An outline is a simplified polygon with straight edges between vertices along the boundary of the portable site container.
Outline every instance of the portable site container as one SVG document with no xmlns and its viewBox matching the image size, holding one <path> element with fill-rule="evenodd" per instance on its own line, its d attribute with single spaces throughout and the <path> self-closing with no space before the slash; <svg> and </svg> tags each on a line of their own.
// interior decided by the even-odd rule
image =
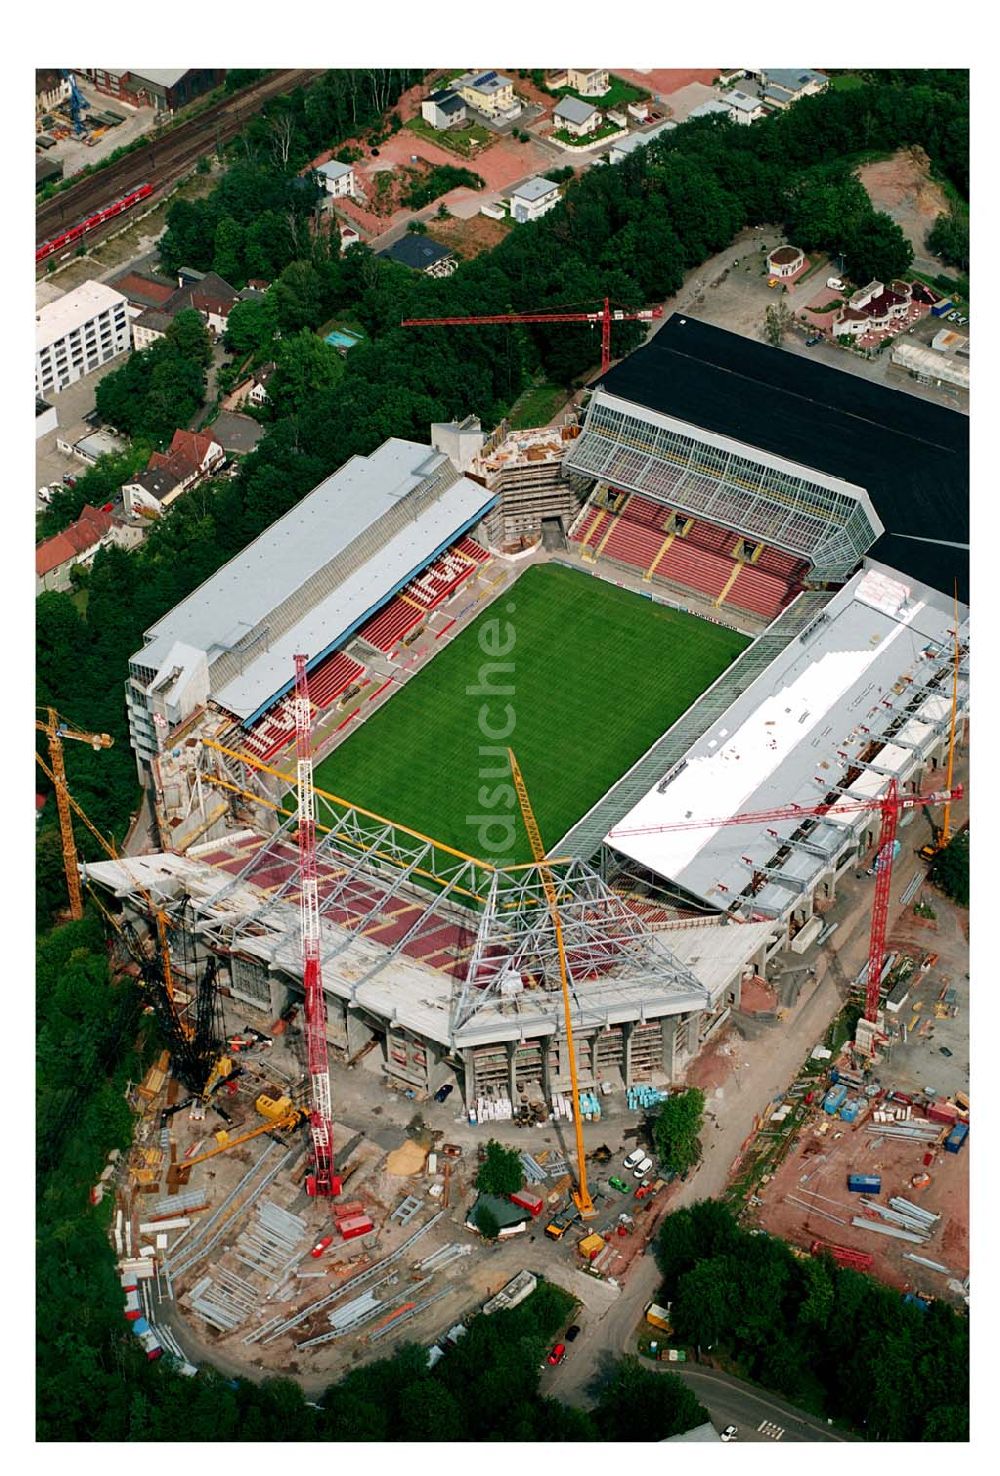
<svg viewBox="0 0 1000 1476">
<path fill-rule="evenodd" d="M 544 1206 L 544 1202 L 541 1197 L 526 1189 L 522 1189 L 509 1196 L 511 1203 L 530 1212 L 533 1218 L 540 1214 Z"/>
<path fill-rule="evenodd" d="M 840 1110 L 840 1116 L 842 1120 L 849 1123 L 855 1121 L 859 1114 L 861 1107 L 861 1103 L 857 1098 L 848 1100 L 844 1103 Z"/>
<path fill-rule="evenodd" d="M 586 1261 L 592 1261 L 601 1251 L 604 1247 L 605 1243 L 602 1237 L 595 1232 L 583 1238 L 578 1246 L 579 1253 Z"/>
<path fill-rule="evenodd" d="M 957 1123 L 946 1139 L 944 1147 L 946 1152 L 957 1154 L 964 1145 L 969 1132 L 969 1125 L 965 1123 Z"/>
<path fill-rule="evenodd" d="M 337 1228 L 344 1239 L 349 1240 L 368 1233 L 375 1229 L 372 1220 L 366 1215 L 356 1215 L 344 1219 L 339 1222 Z"/>
<path fill-rule="evenodd" d="M 847 1087 L 843 1085 L 836 1085 L 828 1091 L 824 1100 L 824 1111 L 832 1117 L 836 1114 L 847 1098 Z"/>
<path fill-rule="evenodd" d="M 140 1318 L 141 1314 L 141 1304 L 137 1290 L 132 1290 L 127 1293 L 125 1299 L 125 1316 L 127 1320 L 134 1321 Z"/>
<path fill-rule="evenodd" d="M 880 1175 L 848 1174 L 847 1179 L 847 1188 L 849 1192 L 867 1193 L 878 1194 L 881 1190 L 881 1179 Z"/>
<path fill-rule="evenodd" d="M 933 1103 L 927 1110 L 927 1116 L 929 1120 L 944 1124 L 954 1124 L 958 1116 L 958 1108 L 950 1102 Z"/>
</svg>

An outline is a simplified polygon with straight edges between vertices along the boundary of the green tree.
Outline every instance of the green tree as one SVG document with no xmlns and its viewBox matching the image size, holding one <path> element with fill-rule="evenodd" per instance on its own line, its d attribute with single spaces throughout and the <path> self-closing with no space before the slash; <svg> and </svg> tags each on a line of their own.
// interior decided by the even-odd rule
<svg viewBox="0 0 1000 1476">
<path fill-rule="evenodd" d="M 485 1157 L 477 1173 L 476 1186 L 481 1192 L 501 1197 L 517 1192 L 524 1185 L 524 1172 L 518 1151 L 491 1139 L 486 1144 Z"/>
<path fill-rule="evenodd" d="M 263 356 L 270 350 L 274 342 L 277 326 L 277 314 L 274 302 L 269 293 L 259 297 L 235 302 L 228 316 L 225 336 L 227 347 L 235 354 L 244 355 L 250 353 Z"/>
<path fill-rule="evenodd" d="M 302 331 L 279 341 L 275 358 L 276 370 L 268 386 L 268 395 L 273 412 L 277 417 L 297 415 L 319 395 L 330 390 L 339 383 L 344 373 L 344 360 L 336 350 L 310 331 Z"/>
<path fill-rule="evenodd" d="M 926 247 L 949 264 L 968 272 L 970 260 L 969 219 L 967 212 L 959 212 L 954 209 L 938 215 L 926 237 Z"/>
<path fill-rule="evenodd" d="M 198 311 L 186 308 L 175 316 L 166 333 L 166 342 L 174 348 L 179 355 L 193 364 L 205 369 L 210 365 L 212 357 L 211 339 Z"/>
<path fill-rule="evenodd" d="M 692 1391 L 675 1374 L 657 1373 L 643 1367 L 637 1357 L 628 1356 L 619 1360 L 601 1391 L 593 1416 L 602 1439 L 613 1442 L 662 1441 L 708 1422 L 708 1414 Z"/>
<path fill-rule="evenodd" d="M 284 333 L 295 332 L 302 329 L 318 327 L 324 316 L 323 283 L 319 273 L 308 261 L 294 261 L 285 268 L 271 289 L 274 299 L 278 325 Z"/>
<path fill-rule="evenodd" d="M 244 257 L 245 234 L 244 227 L 230 216 L 224 216 L 220 220 L 215 230 L 212 269 L 233 286 L 238 287 L 245 285 L 246 276 Z"/>
<path fill-rule="evenodd" d="M 683 1092 L 672 1094 L 662 1106 L 654 1120 L 653 1130 L 656 1147 L 662 1166 L 675 1173 L 683 1173 L 699 1161 L 701 1150 L 699 1135 L 701 1130 L 705 1096 L 698 1088 L 691 1088 Z"/>
<path fill-rule="evenodd" d="M 874 212 L 849 223 L 844 233 L 843 247 L 848 274 L 853 281 L 863 283 L 873 279 L 887 283 L 904 275 L 912 263 L 913 251 L 900 226 L 885 212 Z"/>
<path fill-rule="evenodd" d="M 970 834 L 967 828 L 954 835 L 946 848 L 938 853 L 933 862 L 930 871 L 930 880 L 953 900 L 963 907 L 969 907 L 969 870 Z"/>
</svg>

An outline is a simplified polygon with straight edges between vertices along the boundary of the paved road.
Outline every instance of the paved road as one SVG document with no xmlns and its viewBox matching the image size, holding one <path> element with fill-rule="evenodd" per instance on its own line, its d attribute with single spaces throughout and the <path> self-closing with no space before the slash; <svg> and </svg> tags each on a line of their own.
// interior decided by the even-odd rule
<svg viewBox="0 0 1000 1476">
<path fill-rule="evenodd" d="M 814 1417 L 777 1398 L 723 1372 L 709 1368 L 656 1364 L 656 1369 L 676 1373 L 691 1388 L 708 1411 L 716 1428 L 720 1430 L 731 1424 L 738 1426 L 738 1441 L 765 1442 L 779 1440 L 783 1442 L 844 1442 L 853 1438 L 835 1430 L 825 1421 Z"/>
</svg>

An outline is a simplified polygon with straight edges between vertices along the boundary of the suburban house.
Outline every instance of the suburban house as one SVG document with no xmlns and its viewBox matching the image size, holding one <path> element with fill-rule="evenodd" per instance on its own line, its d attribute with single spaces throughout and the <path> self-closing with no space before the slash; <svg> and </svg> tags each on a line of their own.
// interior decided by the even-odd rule
<svg viewBox="0 0 1000 1476">
<path fill-rule="evenodd" d="M 174 434 L 168 452 L 153 452 L 145 471 L 121 487 L 126 508 L 130 513 L 158 514 L 204 476 L 220 467 L 226 461 L 224 448 L 212 431 L 192 432 L 178 428 Z"/>
<path fill-rule="evenodd" d="M 99 548 L 113 542 L 113 520 L 110 510 L 85 505 L 78 519 L 63 531 L 41 542 L 36 548 L 36 594 L 50 590 L 65 591 L 70 588 L 70 570 L 75 564 L 91 564 Z"/>
<path fill-rule="evenodd" d="M 438 243 L 426 236 L 408 233 L 391 246 L 378 253 L 379 258 L 392 261 L 434 277 L 449 277 L 455 270 L 458 263 L 451 249 Z"/>
<path fill-rule="evenodd" d="M 535 176 L 511 191 L 510 198 L 510 215 L 517 223 L 524 223 L 536 220 L 555 207 L 559 199 L 559 185 L 546 178 Z"/>
<path fill-rule="evenodd" d="M 697 118 L 715 115 L 720 115 L 730 118 L 734 117 L 727 102 L 712 97 L 692 110 L 688 116 L 688 121 L 693 118 Z"/>
<path fill-rule="evenodd" d="M 450 85 L 467 104 L 485 117 L 493 121 L 506 122 L 517 118 L 522 110 L 521 102 L 515 95 L 513 83 L 509 78 L 492 70 L 470 72 L 458 78 Z"/>
<path fill-rule="evenodd" d="M 603 117 L 595 106 L 568 93 L 557 103 L 553 111 L 553 115 L 557 128 L 563 129 L 573 137 L 583 137 L 599 129 Z"/>
<path fill-rule="evenodd" d="M 730 109 L 730 114 L 734 121 L 743 125 L 748 125 L 765 116 L 766 110 L 760 98 L 746 93 L 737 89 L 733 89 L 725 94 L 724 100 Z"/>
<path fill-rule="evenodd" d="M 771 105 L 781 109 L 802 97 L 821 93 L 830 85 L 826 74 L 806 68 L 774 68 L 768 69 L 747 70 L 746 75 L 760 82 L 764 99 Z"/>
<path fill-rule="evenodd" d="M 609 154 L 609 161 L 612 165 L 617 164 L 637 150 L 646 146 L 653 140 L 662 134 L 674 129 L 678 126 L 673 120 L 665 120 L 643 133 L 634 133 L 625 138 L 617 140 L 610 145 Z"/>
<path fill-rule="evenodd" d="M 165 310 L 173 315 L 189 306 L 199 313 L 211 332 L 217 336 L 225 332 L 229 312 L 238 297 L 237 291 L 215 272 L 209 272 L 191 286 L 182 286 L 168 303 Z"/>
<path fill-rule="evenodd" d="M 88 280 L 80 286 L 40 308 L 36 314 L 36 399 L 57 393 L 131 347 L 131 335 L 125 296 L 102 283 Z"/>
<path fill-rule="evenodd" d="M 316 173 L 327 194 L 333 197 L 353 197 L 355 193 L 355 183 L 353 166 L 335 160 L 331 160 L 317 168 Z"/>
<path fill-rule="evenodd" d="M 583 69 L 567 68 L 566 74 L 568 86 L 585 96 L 600 96 L 607 92 L 609 85 L 609 73 L 607 68 L 587 68 Z"/>
<path fill-rule="evenodd" d="M 467 120 L 466 101 L 451 88 L 443 88 L 431 93 L 421 104 L 421 117 L 438 131 L 460 126 Z"/>
<path fill-rule="evenodd" d="M 166 312 L 159 309 L 150 308 L 143 311 L 133 322 L 132 327 L 134 349 L 139 350 L 146 349 L 156 340 L 164 337 L 172 322 L 172 317 Z"/>
</svg>

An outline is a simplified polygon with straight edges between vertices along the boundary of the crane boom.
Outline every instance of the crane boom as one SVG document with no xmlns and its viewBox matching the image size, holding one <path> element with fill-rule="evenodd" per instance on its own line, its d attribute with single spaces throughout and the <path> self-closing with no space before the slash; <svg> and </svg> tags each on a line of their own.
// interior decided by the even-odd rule
<svg viewBox="0 0 1000 1476">
<path fill-rule="evenodd" d="M 790 805 L 752 812 L 739 812 L 733 815 L 634 827 L 616 827 L 608 833 L 608 840 L 628 836 L 706 828 L 716 828 L 737 824 L 763 824 L 773 821 L 815 817 L 822 818 L 834 810 L 836 815 L 883 810 L 889 796 L 860 799 L 842 799 L 813 806 Z M 953 788 L 932 791 L 917 795 L 897 795 L 894 803 L 899 810 L 906 810 L 930 804 L 941 804 L 962 798 L 963 787 L 959 785 Z"/>
<path fill-rule="evenodd" d="M 47 735 L 51 768 L 43 767 L 53 783 L 55 792 L 71 917 L 75 920 L 82 918 L 82 901 L 77 852 L 70 811 L 71 805 L 66 778 L 63 749 L 63 740 L 87 741 L 96 750 L 113 747 L 113 738 L 106 733 L 92 734 L 71 728 L 62 721 L 54 707 L 43 708 L 45 718 L 36 717 L 35 727 Z"/>
<path fill-rule="evenodd" d="M 311 1093 L 310 1128 L 314 1169 L 307 1180 L 307 1189 L 313 1195 L 333 1198 L 340 1194 L 341 1182 L 334 1172 L 333 1120 L 326 1034 L 326 1005 L 321 973 L 318 874 L 315 846 L 315 801 L 313 785 L 311 733 L 311 710 L 306 671 L 308 656 L 299 654 L 294 656 L 298 813 L 298 835 L 300 874 L 300 911 L 308 1066 Z"/>
<path fill-rule="evenodd" d="M 602 358 L 601 373 L 607 373 L 611 362 L 610 331 L 613 322 L 636 321 L 651 321 L 662 316 L 662 308 L 634 310 L 612 309 L 609 298 L 605 297 L 600 311 L 511 313 L 402 319 L 402 327 L 490 325 L 521 323 L 586 323 L 593 326 L 600 323 L 602 330 Z"/>
<path fill-rule="evenodd" d="M 508 749 L 508 757 L 515 788 L 533 856 L 538 866 L 556 940 L 564 1007 L 564 1020 L 570 1071 L 578 1170 L 574 1199 L 581 1214 L 585 1219 L 596 1212 L 588 1190 L 575 1050 L 573 1038 L 568 970 L 556 889 L 537 822 L 531 805 L 526 786 L 513 750 Z"/>
</svg>

